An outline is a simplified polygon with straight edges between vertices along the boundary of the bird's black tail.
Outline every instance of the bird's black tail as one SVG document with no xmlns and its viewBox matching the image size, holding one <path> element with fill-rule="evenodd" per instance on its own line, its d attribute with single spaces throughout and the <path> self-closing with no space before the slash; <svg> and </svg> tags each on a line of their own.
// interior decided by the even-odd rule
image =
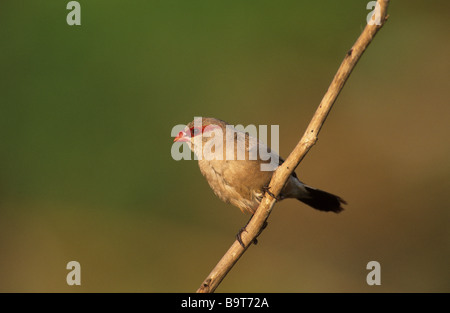
<svg viewBox="0 0 450 313">
<path fill-rule="evenodd" d="M 343 209 L 340 204 L 347 204 L 344 200 L 337 196 L 327 192 L 304 185 L 307 192 L 297 197 L 297 199 L 310 206 L 318 210 L 322 211 L 340 213 Z"/>
</svg>

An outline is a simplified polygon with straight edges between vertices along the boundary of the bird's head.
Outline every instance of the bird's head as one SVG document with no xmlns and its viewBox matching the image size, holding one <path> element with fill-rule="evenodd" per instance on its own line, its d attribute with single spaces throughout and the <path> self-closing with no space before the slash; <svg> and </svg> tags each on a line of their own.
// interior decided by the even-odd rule
<svg viewBox="0 0 450 313">
<path fill-rule="evenodd" d="M 183 131 L 179 132 L 177 136 L 174 138 L 174 142 L 185 142 L 189 143 L 189 147 L 198 155 L 201 155 L 202 151 L 202 146 L 209 142 L 212 138 L 218 139 L 217 136 L 222 136 L 220 139 L 224 138 L 226 131 L 226 127 L 227 123 L 221 120 L 213 118 L 207 118 L 197 117 L 185 127 Z"/>
</svg>

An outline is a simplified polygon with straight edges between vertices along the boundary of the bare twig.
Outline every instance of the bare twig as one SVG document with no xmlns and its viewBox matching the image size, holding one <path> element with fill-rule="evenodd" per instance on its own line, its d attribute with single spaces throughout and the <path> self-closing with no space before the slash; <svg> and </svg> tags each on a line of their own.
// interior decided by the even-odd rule
<svg viewBox="0 0 450 313">
<path fill-rule="evenodd" d="M 378 0 L 375 19 L 377 23 L 373 25 L 367 25 L 362 33 L 353 46 L 347 53 L 319 106 L 314 115 L 303 136 L 289 156 L 285 161 L 274 173 L 269 186 L 271 192 L 275 197 L 278 196 L 289 177 L 299 164 L 310 149 L 317 142 L 318 134 L 328 115 L 335 101 L 356 64 L 365 50 L 373 39 L 379 29 L 383 26 L 387 19 L 387 8 L 390 0 Z M 272 196 L 266 193 L 259 206 L 252 218 L 241 235 L 245 248 L 236 240 L 208 276 L 196 292 L 203 293 L 214 292 L 216 288 L 253 241 L 262 231 L 276 201 Z"/>
</svg>

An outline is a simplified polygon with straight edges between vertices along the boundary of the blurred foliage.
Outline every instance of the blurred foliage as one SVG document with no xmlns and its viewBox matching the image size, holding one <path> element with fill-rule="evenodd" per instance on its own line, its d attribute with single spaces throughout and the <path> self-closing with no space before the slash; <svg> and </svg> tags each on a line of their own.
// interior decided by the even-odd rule
<svg viewBox="0 0 450 313">
<path fill-rule="evenodd" d="M 81 1 L 81 26 L 66 25 L 66 2 L 53 0 L 5 1 L 0 2 L 0 292 L 113 292 L 194 292 L 234 239 L 234 235 L 249 218 L 215 197 L 193 161 L 174 161 L 171 157 L 171 127 L 189 122 L 195 116 L 213 116 L 235 124 L 280 124 L 280 153 L 286 156 L 298 141 L 342 59 L 364 27 L 367 14 L 366 1 L 249 1 L 168 0 L 152 1 Z M 258 246 L 251 247 L 217 290 L 221 292 L 450 292 L 450 287 L 449 148 L 450 44 L 448 40 L 450 1 L 391 1 L 390 18 L 358 64 L 331 113 L 317 143 L 297 171 L 303 181 L 342 196 L 349 204 L 341 215 L 319 213 L 291 199 L 277 204 Z M 66 283 L 66 263 L 72 260 L 81 262 L 82 286 L 70 288 Z M 366 264 L 373 259 L 381 263 L 382 286 L 371 287 L 366 284 Z"/>
</svg>

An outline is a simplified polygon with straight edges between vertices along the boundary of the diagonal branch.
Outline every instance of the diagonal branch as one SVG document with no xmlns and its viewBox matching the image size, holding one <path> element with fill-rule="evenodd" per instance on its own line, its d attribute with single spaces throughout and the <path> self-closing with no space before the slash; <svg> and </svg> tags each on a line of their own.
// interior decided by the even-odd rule
<svg viewBox="0 0 450 313">
<path fill-rule="evenodd" d="M 384 24 L 388 18 L 387 11 L 389 0 L 378 0 L 374 13 L 376 24 L 372 25 L 367 24 L 362 33 L 353 46 L 347 53 L 328 89 L 314 115 L 303 136 L 289 156 L 285 161 L 274 173 L 269 186 L 272 193 L 275 197 L 279 195 L 289 177 L 299 164 L 310 149 L 316 142 L 320 131 L 335 101 L 356 64 L 365 50 L 371 42 L 378 31 Z M 254 215 L 246 227 L 246 231 L 242 232 L 241 238 L 245 248 L 236 240 L 208 276 L 196 292 L 205 293 L 214 292 L 217 287 L 253 241 L 262 231 L 276 201 L 272 196 L 266 193 Z"/>
</svg>

